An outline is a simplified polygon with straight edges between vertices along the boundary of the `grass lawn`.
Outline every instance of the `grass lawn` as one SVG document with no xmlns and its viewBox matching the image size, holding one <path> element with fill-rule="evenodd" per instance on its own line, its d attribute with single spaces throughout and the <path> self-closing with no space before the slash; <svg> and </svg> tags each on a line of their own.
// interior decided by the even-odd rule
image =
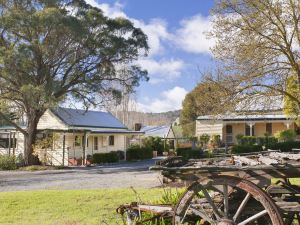
<svg viewBox="0 0 300 225">
<path fill-rule="evenodd" d="M 115 210 L 120 204 L 132 202 L 137 200 L 136 194 L 130 189 L 101 189 L 97 190 L 78 190 L 56 191 L 49 190 L 41 191 L 7 192 L 0 193 L 0 224 L 3 225 L 92 225 L 96 224 L 105 225 L 115 225 L 122 224 L 119 216 L 115 212 Z M 143 202 L 151 202 L 159 200 L 163 194 L 163 189 L 138 189 L 137 191 Z"/>
</svg>

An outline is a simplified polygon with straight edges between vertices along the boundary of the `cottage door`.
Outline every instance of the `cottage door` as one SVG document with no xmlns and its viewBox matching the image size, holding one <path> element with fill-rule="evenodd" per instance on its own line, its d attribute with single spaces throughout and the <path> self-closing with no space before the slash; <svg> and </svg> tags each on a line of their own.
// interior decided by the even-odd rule
<svg viewBox="0 0 300 225">
<path fill-rule="evenodd" d="M 226 125 L 226 144 L 232 144 L 233 142 L 233 130 L 232 125 Z"/>
</svg>

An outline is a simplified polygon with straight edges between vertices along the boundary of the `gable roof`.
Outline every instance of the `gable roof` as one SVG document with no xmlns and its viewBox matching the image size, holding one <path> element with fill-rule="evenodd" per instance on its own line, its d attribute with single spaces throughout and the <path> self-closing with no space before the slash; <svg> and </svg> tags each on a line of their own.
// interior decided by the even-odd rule
<svg viewBox="0 0 300 225">
<path fill-rule="evenodd" d="M 146 126 L 142 127 L 140 131 L 145 133 L 145 136 L 149 136 L 165 138 L 167 137 L 170 130 L 170 126 Z"/>
<path fill-rule="evenodd" d="M 106 112 L 98 111 L 88 111 L 76 109 L 58 107 L 58 108 L 51 110 L 56 116 L 66 124 L 70 126 L 79 127 L 84 127 L 105 128 L 127 129 L 127 127 L 120 121 L 110 113 Z"/>
</svg>

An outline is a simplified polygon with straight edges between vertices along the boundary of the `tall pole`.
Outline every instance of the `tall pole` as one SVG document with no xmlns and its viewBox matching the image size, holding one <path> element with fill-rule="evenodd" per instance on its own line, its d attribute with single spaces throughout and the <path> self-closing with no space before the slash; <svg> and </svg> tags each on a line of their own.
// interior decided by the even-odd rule
<svg viewBox="0 0 300 225">
<path fill-rule="evenodd" d="M 63 134 L 63 154 L 62 165 L 65 166 L 65 162 L 64 164 L 65 160 L 65 134 Z"/>
<path fill-rule="evenodd" d="M 86 157 L 86 144 L 87 140 L 86 142 L 87 135 L 85 130 L 84 132 L 83 145 L 82 161 L 82 165 L 85 165 Z"/>
</svg>

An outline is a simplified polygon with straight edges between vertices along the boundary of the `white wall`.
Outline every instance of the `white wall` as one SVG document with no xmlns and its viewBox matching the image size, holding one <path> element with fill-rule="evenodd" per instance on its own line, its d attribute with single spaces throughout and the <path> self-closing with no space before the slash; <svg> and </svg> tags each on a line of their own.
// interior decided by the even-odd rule
<svg viewBox="0 0 300 225">
<path fill-rule="evenodd" d="M 198 137 L 202 135 L 203 134 L 207 134 L 211 136 L 212 135 L 220 135 L 221 139 L 223 138 L 223 125 L 222 121 L 201 121 L 197 120 L 196 123 L 196 136 Z"/>
<path fill-rule="evenodd" d="M 67 129 L 67 126 L 58 118 L 49 110 L 47 110 L 40 119 L 40 120 L 38 124 L 37 129 L 41 130 L 48 129 Z"/>
</svg>

